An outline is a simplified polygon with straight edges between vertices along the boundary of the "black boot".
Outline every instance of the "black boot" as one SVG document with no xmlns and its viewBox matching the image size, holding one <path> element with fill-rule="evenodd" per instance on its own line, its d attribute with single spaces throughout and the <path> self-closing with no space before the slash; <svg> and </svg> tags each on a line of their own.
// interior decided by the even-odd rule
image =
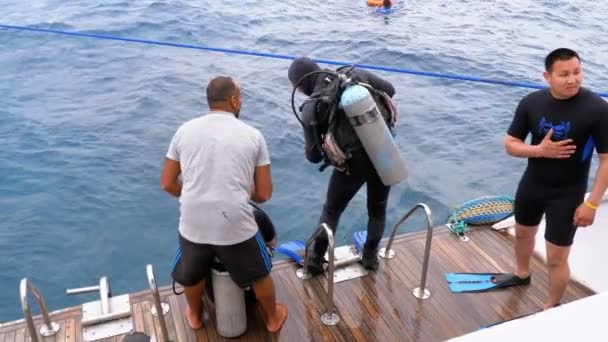
<svg viewBox="0 0 608 342">
<path fill-rule="evenodd" d="M 377 271 L 379 267 L 378 252 L 378 248 L 370 248 L 364 247 L 362 252 L 361 263 L 364 267 L 366 269 L 374 271 Z"/>
<path fill-rule="evenodd" d="M 307 272 L 312 274 L 313 276 L 316 275 L 324 273 L 324 257 L 320 256 L 313 251 L 314 252 L 311 252 L 308 259 Z"/>
</svg>

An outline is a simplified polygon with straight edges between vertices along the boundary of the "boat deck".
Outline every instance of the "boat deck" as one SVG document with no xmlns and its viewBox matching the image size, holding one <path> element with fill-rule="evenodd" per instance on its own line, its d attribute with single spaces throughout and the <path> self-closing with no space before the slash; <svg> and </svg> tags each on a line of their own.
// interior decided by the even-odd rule
<svg viewBox="0 0 608 342">
<path fill-rule="evenodd" d="M 498 322 L 540 310 L 545 299 L 548 286 L 547 268 L 537 256 L 532 261 L 532 285 L 479 293 L 454 294 L 450 292 L 444 278 L 445 272 L 508 272 L 512 270 L 513 261 L 512 242 L 509 237 L 486 227 L 469 231 L 470 242 L 462 242 L 445 228 L 437 228 L 433 239 L 426 287 L 431 291 L 431 298 L 421 301 L 412 295 L 412 289 L 419 286 L 425 242 L 426 232 L 398 236 L 393 245 L 396 257 L 388 260 L 381 259 L 380 270 L 375 274 L 337 283 L 334 288 L 334 302 L 341 321 L 335 326 L 328 327 L 321 323 L 320 316 L 324 311 L 326 292 L 326 278 L 321 275 L 305 281 L 296 278 L 294 262 L 280 261 L 275 263 L 272 274 L 280 301 L 289 307 L 289 317 L 280 333 L 271 335 L 266 332 L 258 307 L 254 305 L 248 306 L 248 330 L 239 338 L 229 340 L 261 341 L 442 341 L 474 331 L 485 325 Z M 188 327 L 183 316 L 185 304 L 184 296 L 175 296 L 170 286 L 160 288 L 161 300 L 172 307 L 166 317 L 170 341 L 227 341 L 216 333 L 213 310 L 206 310 L 203 329 L 194 331 Z M 153 302 L 150 291 L 143 291 L 130 296 L 135 331 L 161 336 L 157 319 L 151 315 L 150 308 Z M 50 320 L 60 323 L 61 328 L 57 335 L 39 340 L 44 341 L 82 341 L 81 306 L 53 312 Z M 0 324 L 0 342 L 28 341 L 28 332 L 24 320 Z M 590 289 L 576 282 L 571 282 L 563 299 L 564 303 L 595 294 Z M 102 341 L 123 341 L 119 335 Z M 36 317 L 35 323 L 38 328 L 41 323 L 40 317 Z"/>
</svg>

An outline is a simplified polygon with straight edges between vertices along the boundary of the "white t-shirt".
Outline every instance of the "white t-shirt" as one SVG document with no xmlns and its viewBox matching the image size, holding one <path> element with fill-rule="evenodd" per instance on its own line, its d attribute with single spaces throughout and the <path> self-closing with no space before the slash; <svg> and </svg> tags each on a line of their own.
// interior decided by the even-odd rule
<svg viewBox="0 0 608 342">
<path fill-rule="evenodd" d="M 213 111 L 207 114 L 184 123 L 175 133 L 167 153 L 167 158 L 178 161 L 181 167 L 182 189 L 180 200 L 180 213 L 179 232 L 186 239 L 194 243 L 218 245 L 233 245 L 251 238 L 258 230 L 252 211 L 251 206 L 248 202 L 254 182 L 254 167 L 270 164 L 269 154 L 264 137 L 258 130 L 237 119 L 232 113 Z"/>
</svg>

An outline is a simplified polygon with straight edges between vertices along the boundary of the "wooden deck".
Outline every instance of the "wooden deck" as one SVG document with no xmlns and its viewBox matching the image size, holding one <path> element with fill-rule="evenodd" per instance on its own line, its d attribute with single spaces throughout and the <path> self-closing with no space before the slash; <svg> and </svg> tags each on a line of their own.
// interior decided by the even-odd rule
<svg viewBox="0 0 608 342">
<path fill-rule="evenodd" d="M 299 280 L 295 275 L 295 264 L 284 261 L 275 264 L 272 272 L 279 300 L 289 307 L 289 318 L 279 334 L 269 335 L 266 331 L 257 306 L 253 305 L 248 308 L 248 330 L 242 337 L 232 340 L 257 341 L 441 341 L 477 330 L 481 326 L 540 310 L 546 297 L 548 282 L 546 267 L 536 257 L 532 263 L 532 285 L 525 287 L 517 287 L 482 293 L 452 294 L 444 281 L 445 272 L 510 272 L 513 264 L 512 244 L 509 238 L 488 228 L 480 228 L 469 232 L 470 242 L 461 242 L 444 228 L 435 230 L 426 287 L 433 293 L 428 300 L 417 300 L 410 291 L 419 285 L 425 241 L 425 232 L 400 236 L 395 241 L 396 258 L 388 260 L 381 259 L 381 269 L 374 275 L 337 283 L 334 289 L 335 303 L 341 322 L 333 327 L 324 326 L 320 321 L 326 295 L 325 277 L 319 276 L 306 281 Z M 166 318 L 171 341 L 223 341 L 214 328 L 213 310 L 207 310 L 205 316 L 205 328 L 196 332 L 188 328 L 182 315 L 185 305 L 184 296 L 174 296 L 170 287 L 161 288 L 161 299 L 172 307 Z M 156 319 L 149 313 L 152 300 L 149 290 L 131 295 L 132 312 L 135 330 L 160 336 Z M 53 313 L 51 320 L 60 322 L 61 330 L 56 336 L 41 341 L 82 341 L 80 306 Z M 22 320 L 0 325 L 0 342 L 28 342 L 28 332 Z M 573 281 L 568 287 L 563 302 L 568 302 L 591 295 L 593 291 Z M 114 337 L 103 341 L 121 341 L 123 337 Z M 37 327 L 42 323 L 37 319 Z"/>
</svg>

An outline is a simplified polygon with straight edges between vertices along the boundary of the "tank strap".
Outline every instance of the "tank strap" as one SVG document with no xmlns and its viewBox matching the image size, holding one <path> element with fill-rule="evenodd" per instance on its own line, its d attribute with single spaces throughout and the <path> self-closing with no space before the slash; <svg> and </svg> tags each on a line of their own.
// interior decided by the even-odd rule
<svg viewBox="0 0 608 342">
<path fill-rule="evenodd" d="M 373 108 L 360 115 L 353 117 L 349 117 L 350 124 L 355 127 L 368 123 L 375 121 L 379 116 L 381 116 L 380 112 L 375 108 Z"/>
</svg>

